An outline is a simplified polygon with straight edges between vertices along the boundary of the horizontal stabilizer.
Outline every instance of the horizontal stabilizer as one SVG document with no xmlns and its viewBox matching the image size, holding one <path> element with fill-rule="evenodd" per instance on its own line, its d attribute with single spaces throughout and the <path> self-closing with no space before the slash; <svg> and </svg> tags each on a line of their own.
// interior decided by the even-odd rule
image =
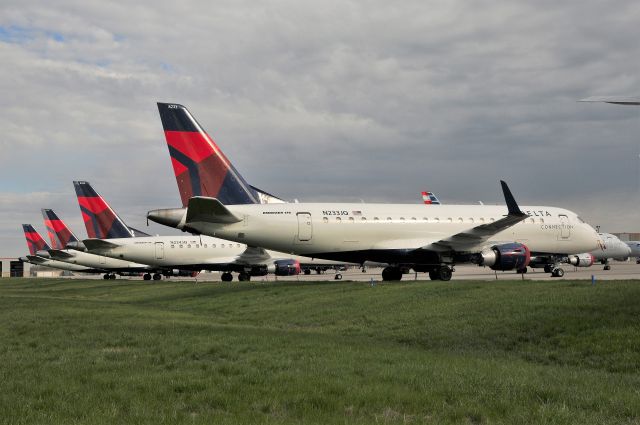
<svg viewBox="0 0 640 425">
<path fill-rule="evenodd" d="M 202 197 L 193 197 L 189 199 L 186 220 L 186 224 L 198 222 L 228 224 L 239 222 L 243 220 L 236 216 L 230 211 L 216 198 Z"/>
<path fill-rule="evenodd" d="M 121 245 L 109 241 L 101 239 L 93 238 L 83 240 L 85 247 L 90 251 L 100 251 L 109 250 L 117 247 Z"/>
<path fill-rule="evenodd" d="M 68 253 L 63 250 L 53 249 L 52 249 L 48 251 L 52 258 L 57 259 L 65 260 L 73 257 L 74 256 Z"/>
</svg>

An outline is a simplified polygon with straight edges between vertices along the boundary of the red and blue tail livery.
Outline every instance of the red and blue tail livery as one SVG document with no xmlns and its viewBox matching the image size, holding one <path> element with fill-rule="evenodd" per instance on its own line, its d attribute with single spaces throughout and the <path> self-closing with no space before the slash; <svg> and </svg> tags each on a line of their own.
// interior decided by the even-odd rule
<svg viewBox="0 0 640 425">
<path fill-rule="evenodd" d="M 45 250 L 49 250 L 50 248 L 46 242 L 41 236 L 34 228 L 31 224 L 22 224 L 23 229 L 26 239 L 29 251 L 31 255 L 36 255 L 37 251 Z"/>
<path fill-rule="evenodd" d="M 89 238 L 109 239 L 110 238 L 126 238 L 134 236 L 134 232 L 132 232 L 124 222 L 111 208 L 106 202 L 92 187 L 87 181 L 74 181 L 74 185 L 80 208 Z"/>
<path fill-rule="evenodd" d="M 54 249 L 65 249 L 70 242 L 78 242 L 78 239 L 62 220 L 58 218 L 58 217 L 54 211 L 50 209 L 42 209 L 42 212 L 45 226 L 47 230 L 48 236 Z"/>
<path fill-rule="evenodd" d="M 204 196 L 216 198 L 224 204 L 231 205 L 236 204 L 255 204 L 261 202 L 259 192 L 249 185 L 233 166 L 216 144 L 184 106 L 177 104 L 157 103 L 176 178 L 183 206 L 187 206 L 190 198 L 196 196 Z"/>
</svg>

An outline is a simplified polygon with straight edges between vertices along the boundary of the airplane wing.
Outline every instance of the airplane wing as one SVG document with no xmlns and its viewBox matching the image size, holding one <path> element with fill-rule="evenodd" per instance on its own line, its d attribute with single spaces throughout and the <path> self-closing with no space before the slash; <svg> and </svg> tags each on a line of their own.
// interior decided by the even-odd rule
<svg viewBox="0 0 640 425">
<path fill-rule="evenodd" d="M 242 219 L 237 217 L 222 204 L 219 200 L 215 198 L 197 196 L 189 199 L 186 219 L 186 223 L 202 222 L 209 223 L 224 223 L 229 224 L 242 221 Z"/>
<path fill-rule="evenodd" d="M 267 251 L 262 248 L 256 247 L 247 247 L 245 251 L 240 255 L 236 259 L 234 262 L 240 264 L 249 264 L 254 265 L 263 263 L 272 258 Z"/>
<path fill-rule="evenodd" d="M 428 244 L 418 249 L 442 252 L 452 251 L 463 252 L 476 249 L 488 240 L 494 235 L 514 225 L 528 217 L 526 213 L 522 212 L 516 202 L 510 190 L 505 182 L 501 181 L 503 192 L 508 210 L 508 214 L 497 221 L 480 225 L 443 239 Z"/>
<path fill-rule="evenodd" d="M 107 240 L 94 238 L 84 239 L 83 242 L 86 248 L 90 251 L 102 251 L 112 249 L 121 245 L 116 244 Z"/>
</svg>

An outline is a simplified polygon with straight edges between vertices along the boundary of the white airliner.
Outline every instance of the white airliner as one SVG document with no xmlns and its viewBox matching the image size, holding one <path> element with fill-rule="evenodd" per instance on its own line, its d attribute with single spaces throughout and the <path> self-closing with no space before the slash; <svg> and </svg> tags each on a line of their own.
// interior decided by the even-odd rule
<svg viewBox="0 0 640 425">
<path fill-rule="evenodd" d="M 130 262 L 120 259 L 116 259 L 79 250 L 77 246 L 78 239 L 62 220 L 50 209 L 42 209 L 44 221 L 53 249 L 49 249 L 40 254 L 44 257 L 70 264 L 90 268 L 96 270 L 102 270 L 104 273 L 103 279 L 115 279 L 116 274 L 123 275 L 137 275 L 143 272 L 147 273 L 152 270 L 148 265 Z M 74 249 L 68 249 L 68 246 L 74 246 Z"/>
<path fill-rule="evenodd" d="M 480 205 L 443 205 L 425 209 L 423 205 L 307 203 L 225 205 L 217 198 L 196 196 L 189 199 L 187 208 L 156 210 L 148 212 L 148 218 L 156 222 L 191 232 L 205 234 L 255 246 L 317 258 L 358 263 L 370 261 L 390 264 L 382 272 L 383 280 L 400 280 L 404 271 L 412 267 L 417 272 L 429 272 L 431 279 L 450 280 L 454 264 L 468 262 L 485 265 L 497 270 L 521 270 L 527 267 L 531 257 L 553 256 L 558 253 L 565 255 L 587 252 L 597 248 L 598 235 L 594 229 L 569 210 L 544 206 L 519 208 L 506 184 L 501 182 L 507 207 Z M 206 133 L 183 105 L 171 104 L 165 110 L 172 120 L 207 139 Z"/>
<path fill-rule="evenodd" d="M 20 258 L 21 261 L 30 263 L 35 265 L 49 267 L 67 271 L 84 272 L 96 272 L 96 271 L 84 266 L 70 264 L 48 258 L 48 251 L 50 247 L 38 232 L 33 227 L 31 224 L 23 224 L 23 229 L 30 254 Z"/>
</svg>

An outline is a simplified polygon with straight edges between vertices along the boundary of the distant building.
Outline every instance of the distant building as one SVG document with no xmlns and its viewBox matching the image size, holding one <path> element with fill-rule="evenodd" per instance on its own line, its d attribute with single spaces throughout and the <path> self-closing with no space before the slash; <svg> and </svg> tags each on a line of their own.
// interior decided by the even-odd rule
<svg viewBox="0 0 640 425">
<path fill-rule="evenodd" d="M 30 268 L 28 263 L 24 263 L 17 258 L 0 258 L 0 277 L 29 277 Z"/>
</svg>

